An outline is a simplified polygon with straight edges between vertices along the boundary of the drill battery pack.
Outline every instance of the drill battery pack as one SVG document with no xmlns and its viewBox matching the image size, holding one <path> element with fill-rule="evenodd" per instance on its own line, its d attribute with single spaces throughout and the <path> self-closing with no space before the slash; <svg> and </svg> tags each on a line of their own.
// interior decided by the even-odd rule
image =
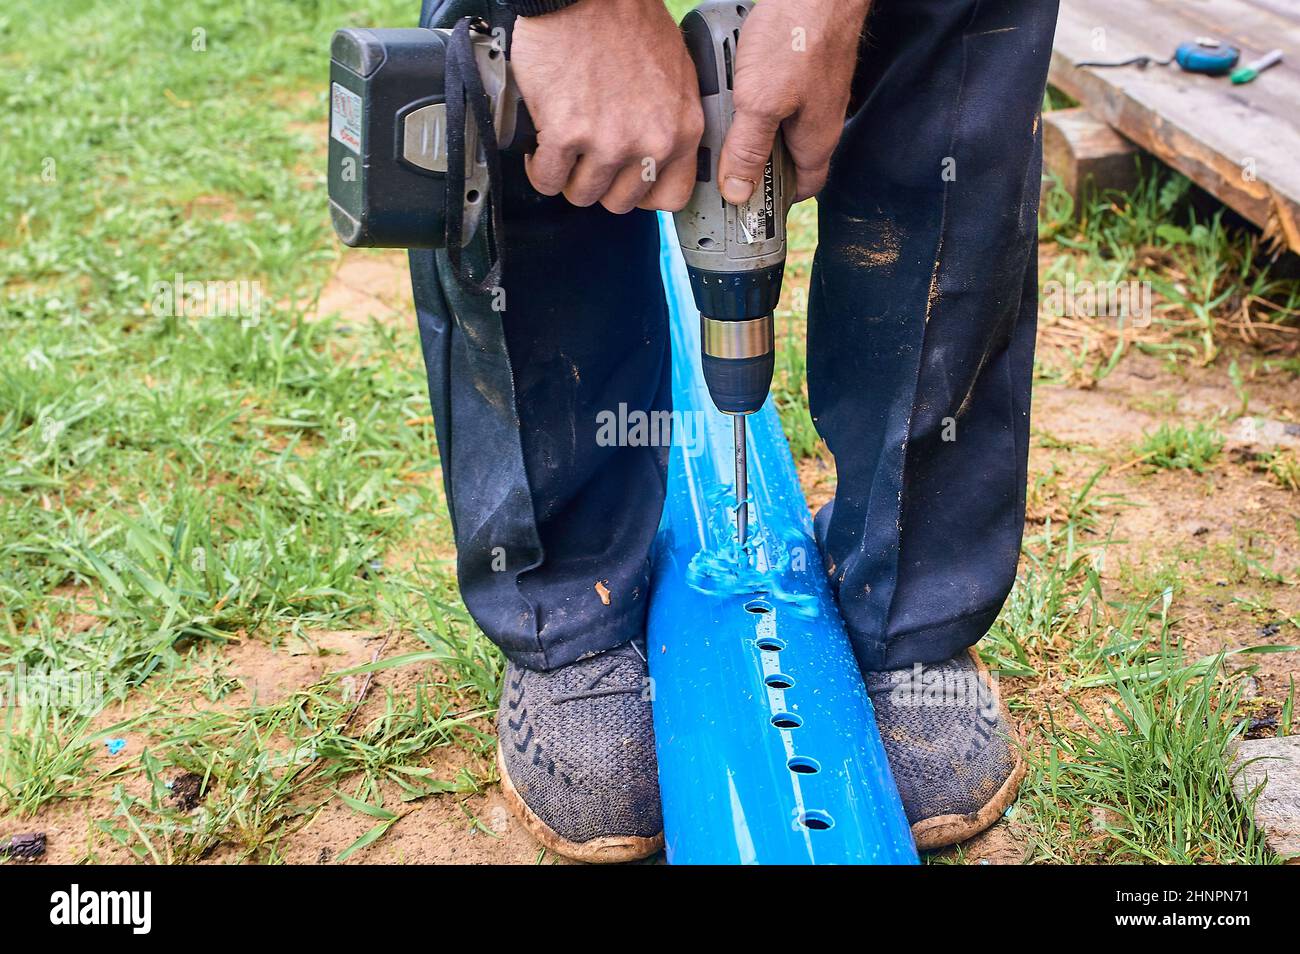
<svg viewBox="0 0 1300 954">
<path fill-rule="evenodd" d="M 337 30 L 331 44 L 328 189 L 333 226 L 342 241 L 349 246 L 416 248 L 441 248 L 445 244 L 448 204 L 447 67 L 452 30 L 417 28 L 370 29 L 352 28 Z M 471 39 L 475 66 L 488 101 L 497 140 L 485 148 L 530 152 L 536 142 L 531 122 L 510 78 L 500 36 L 476 30 Z M 462 242 L 470 241 L 490 197 L 485 149 L 472 122 L 464 131 L 464 194 L 455 203 L 463 217 Z"/>
</svg>

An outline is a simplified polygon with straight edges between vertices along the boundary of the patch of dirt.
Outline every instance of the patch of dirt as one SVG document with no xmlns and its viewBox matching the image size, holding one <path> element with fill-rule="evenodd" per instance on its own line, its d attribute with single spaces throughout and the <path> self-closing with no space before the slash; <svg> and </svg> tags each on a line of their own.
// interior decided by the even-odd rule
<svg viewBox="0 0 1300 954">
<path fill-rule="evenodd" d="M 1085 387 L 1038 383 L 1034 391 L 1027 533 L 1041 533 L 1045 519 L 1061 525 L 1073 497 L 1101 467 L 1107 468 L 1090 493 L 1098 512 L 1093 542 L 1107 541 L 1100 574 L 1107 595 L 1132 598 L 1135 582 L 1155 586 L 1160 573 L 1172 574 L 1180 587 L 1171 607 L 1174 635 L 1191 659 L 1249 646 L 1300 645 L 1300 495 L 1277 484 L 1254 465 L 1253 448 L 1240 440 L 1241 426 L 1232 423 L 1241 413 L 1243 396 L 1226 371 L 1234 356 L 1224 353 L 1215 366 L 1172 365 L 1136 351 L 1127 355 L 1110 375 Z M 1161 425 L 1192 427 L 1199 422 L 1220 431 L 1230 441 L 1205 474 L 1148 467 L 1135 446 Z M 1276 653 L 1228 658 L 1229 671 L 1253 668 L 1248 709 L 1260 733 L 1270 732 L 1300 665 L 1300 653 Z M 1243 382 L 1251 417 L 1280 422 L 1263 429 L 1283 448 L 1300 417 L 1300 392 L 1290 374 L 1257 372 Z M 1004 678 L 1001 686 L 1025 738 L 1049 707 L 1069 720 L 1071 693 L 1048 675 L 1038 680 Z M 1013 823 L 1005 821 L 943 857 L 971 863 L 1021 863 L 1027 846 Z M 813 457 L 798 462 L 799 477 L 812 511 L 834 496 L 834 464 Z M 1040 360 L 1053 367 L 1053 344 L 1040 338 Z M 1083 702 L 1088 711 L 1105 706 L 1105 691 Z M 1243 353 L 1238 365 L 1252 368 L 1250 353 Z"/>
<path fill-rule="evenodd" d="M 108 804 L 90 800 L 50 802 L 31 818 L 17 819 L 10 817 L 0 818 L 0 843 L 6 843 L 15 835 L 38 832 L 46 834 L 46 849 L 43 855 L 32 863 L 67 865 L 83 863 L 87 860 L 105 864 L 128 864 L 134 861 L 132 854 L 125 848 L 111 841 L 98 830 L 96 823 L 97 818 L 112 818 L 112 808 Z"/>
<path fill-rule="evenodd" d="M 1147 466 L 1134 446 L 1160 425 L 1191 427 L 1200 422 L 1229 436 L 1232 417 L 1241 411 L 1241 396 L 1227 375 L 1228 355 L 1212 368 L 1179 366 L 1175 374 L 1154 358 L 1132 354 L 1109 376 L 1090 390 L 1042 384 L 1035 388 L 1033 419 L 1035 437 L 1030 456 L 1031 502 L 1035 482 L 1053 474 L 1057 499 L 1037 500 L 1040 523 L 1054 507 L 1059 511 L 1102 465 L 1108 467 L 1091 494 L 1099 509 L 1095 540 L 1107 540 L 1100 574 L 1107 595 L 1134 598 L 1139 584 L 1152 592 L 1172 581 L 1178 588 L 1171 606 L 1171 632 L 1190 660 L 1252 646 L 1300 644 L 1300 536 L 1297 521 L 1300 499 L 1258 471 L 1249 456 L 1223 451 L 1203 475 L 1189 470 L 1162 470 Z M 1300 653 L 1227 657 L 1229 672 L 1251 667 L 1248 712 L 1265 731 L 1278 712 L 1300 667 Z M 1037 681 L 1006 679 L 1007 696 L 1021 704 L 1015 718 L 1025 735 L 1048 708 L 1069 718 L 1071 694 L 1049 678 Z M 1288 374 L 1247 382 L 1251 414 L 1294 421 L 1300 401 Z M 1082 701 L 1094 716 L 1104 708 L 1108 693 L 1100 690 Z"/>
<path fill-rule="evenodd" d="M 797 461 L 796 467 L 809 509 L 815 515 L 820 508 L 835 496 L 836 478 L 833 462 L 829 462 L 826 456 L 818 455 Z"/>
<path fill-rule="evenodd" d="M 966 864 L 997 865 L 1017 865 L 1023 863 L 1026 855 L 1026 844 L 1024 835 L 1011 820 L 1002 819 L 985 831 L 958 846 L 936 853 L 935 857 L 950 860 L 959 860 Z"/>
<path fill-rule="evenodd" d="M 315 306 L 307 315 L 309 321 L 338 313 L 350 321 L 363 322 L 372 318 L 383 323 L 404 323 L 413 321 L 413 297 L 406 255 L 399 250 L 344 249 L 337 268 L 325 285 Z"/>
<path fill-rule="evenodd" d="M 544 852 L 540 845 L 512 815 L 495 785 L 487 793 L 469 796 L 435 795 L 402 809 L 407 812 L 379 842 L 348 857 L 344 864 L 507 864 L 568 863 L 566 859 Z M 333 864 L 340 853 L 373 826 L 376 820 L 366 817 L 335 801 L 325 806 L 310 823 L 283 843 L 280 851 L 286 863 Z"/>
<path fill-rule="evenodd" d="M 477 794 L 435 794 L 414 802 L 402 803 L 397 789 L 385 790 L 385 803 L 403 816 L 382 839 L 347 858 L 346 863 L 554 864 L 568 862 L 549 853 L 511 816 L 495 784 Z M 201 695 L 167 689 L 150 695 L 150 683 L 132 693 L 126 704 L 112 706 L 95 720 L 98 730 L 153 710 L 229 710 L 274 703 L 318 683 L 329 673 L 372 661 L 386 633 L 361 631 L 312 631 L 276 646 L 254 638 L 230 644 L 220 652 L 221 677 L 238 680 L 238 685 L 214 703 Z M 92 797 L 49 802 L 30 818 L 0 818 L 0 844 L 16 835 L 43 831 L 47 836 L 46 853 L 37 863 L 76 864 L 89 858 L 100 863 L 132 863 L 135 857 L 98 827 L 100 822 L 116 824 L 121 820 L 111 799 L 113 786 L 121 783 L 129 794 L 147 800 L 150 785 L 137 768 L 141 751 L 156 739 L 143 726 L 137 731 L 129 727 L 121 732 L 127 747 L 113 755 L 101 746 L 91 761 Z M 333 864 L 341 853 L 375 824 L 375 820 L 333 799 L 302 827 L 279 842 L 278 851 L 287 863 Z M 386 690 L 407 699 L 422 685 L 441 676 L 417 665 L 376 673 L 364 702 L 351 722 L 356 728 L 383 714 Z M 458 746 L 433 749 L 427 763 L 440 778 L 483 777 L 492 774 L 490 762 Z M 170 804 L 181 811 L 194 811 L 207 795 L 200 775 L 172 771 Z M 407 653 L 424 647 L 411 636 L 391 639 L 384 655 Z M 203 861 L 226 864 L 239 859 L 234 846 L 220 846 Z M 476 731 L 491 732 L 490 718 L 475 720 Z M 354 688 L 359 695 L 366 677 L 358 676 Z"/>
<path fill-rule="evenodd" d="M 241 688 L 222 701 L 228 706 L 270 705 L 284 700 L 297 691 L 317 683 L 329 672 L 350 668 L 368 662 L 385 634 L 368 631 L 310 632 L 304 638 L 278 648 L 257 640 L 245 640 L 229 647 L 223 655 L 227 675 L 239 680 Z"/>
<path fill-rule="evenodd" d="M 181 212 L 186 219 L 213 220 L 224 222 L 248 221 L 252 217 L 246 210 L 242 209 L 236 200 L 229 196 L 217 194 L 198 195 L 185 204 Z"/>
<path fill-rule="evenodd" d="M 1300 533 L 1296 533 L 1300 499 L 1256 469 L 1250 460 L 1223 451 L 1203 476 L 1188 470 L 1160 470 L 1144 465 L 1133 445 L 1162 424 L 1188 426 L 1203 422 L 1228 436 L 1242 401 L 1224 368 L 1180 368 L 1176 377 L 1154 358 L 1133 354 L 1097 387 L 1089 390 L 1047 385 L 1036 387 L 1032 421 L 1037 436 L 1030 454 L 1030 481 L 1055 470 L 1062 490 L 1076 492 L 1101 465 L 1110 466 L 1094 487 L 1093 499 L 1106 502 L 1098 532 L 1109 539 L 1101 577 L 1112 584 L 1173 566 L 1181 589 L 1172 609 L 1178 620 L 1174 630 L 1187 652 L 1197 656 L 1250 645 L 1300 643 L 1300 609 Z M 1247 383 L 1251 414 L 1292 421 L 1300 410 L 1300 397 L 1287 374 Z M 1263 692 L 1286 692 L 1290 676 L 1300 670 L 1300 658 L 1287 653 L 1251 657 Z"/>
</svg>

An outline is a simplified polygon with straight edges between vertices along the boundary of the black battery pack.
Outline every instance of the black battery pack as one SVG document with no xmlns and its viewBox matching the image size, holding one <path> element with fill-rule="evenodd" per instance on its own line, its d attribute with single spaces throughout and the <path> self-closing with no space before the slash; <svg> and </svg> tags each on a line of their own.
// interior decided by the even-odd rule
<svg viewBox="0 0 1300 954">
<path fill-rule="evenodd" d="M 328 191 L 333 225 L 342 242 L 350 246 L 422 248 L 442 247 L 445 233 L 445 60 L 447 36 L 444 31 L 419 28 L 372 29 L 350 28 L 336 31 L 331 45 Z"/>
</svg>

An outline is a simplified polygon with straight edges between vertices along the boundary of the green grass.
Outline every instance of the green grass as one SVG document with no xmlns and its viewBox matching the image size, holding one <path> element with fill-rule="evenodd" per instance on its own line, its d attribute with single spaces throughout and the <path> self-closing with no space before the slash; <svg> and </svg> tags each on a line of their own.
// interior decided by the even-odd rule
<svg viewBox="0 0 1300 954">
<path fill-rule="evenodd" d="M 772 390 L 772 398 L 796 460 L 814 456 L 821 442 L 809 410 L 807 391 L 806 335 L 807 329 L 808 285 L 811 274 L 811 261 L 802 255 L 792 255 L 788 262 L 782 303 L 776 314 L 777 349 Z M 809 252 L 816 246 L 817 224 L 817 207 L 814 201 L 806 201 L 792 208 L 786 225 L 791 251 Z"/>
<path fill-rule="evenodd" d="M 324 53 L 332 29 L 345 24 L 411 24 L 417 12 L 412 0 L 147 0 L 133 5 L 13 0 L 0 15 L 0 64 L 9 76 L 0 162 L 11 175 L 0 214 L 0 674 L 89 678 L 103 694 L 4 707 L 0 749 L 0 815 L 29 818 L 69 800 L 97 800 L 84 858 L 124 851 L 144 862 L 283 860 L 287 841 L 326 804 L 341 804 L 366 822 L 366 833 L 342 855 L 378 841 L 429 793 L 474 793 L 492 781 L 487 720 L 495 703 L 501 660 L 459 604 L 451 566 L 430 555 L 450 540 L 414 325 L 307 318 L 338 253 L 323 206 Z M 1063 515 L 1027 541 L 1025 570 L 984 651 L 1009 676 L 1113 695 L 1113 724 L 1088 726 L 1064 711 L 1037 738 L 1047 760 L 1035 767 L 1024 809 L 1039 857 L 1076 860 L 1260 859 L 1258 836 L 1235 814 L 1210 757 L 1237 731 L 1232 690 L 1214 661 L 1182 659 L 1169 644 L 1171 579 L 1161 570 L 1124 595 L 1104 592 L 1098 557 L 1115 498 L 1056 485 L 1054 474 L 1037 482 Z M 1226 311 L 1247 294 L 1266 320 L 1282 320 L 1300 296 L 1273 276 L 1249 238 L 1187 208 L 1185 182 L 1155 177 L 1130 197 L 1109 197 L 1073 226 L 1059 194 L 1051 196 L 1043 233 L 1092 275 L 1159 279 L 1172 359 L 1213 359 Z M 257 641 L 284 653 L 321 653 L 316 634 L 340 628 L 401 637 L 381 659 L 348 668 L 327 658 L 324 678 L 281 699 L 232 704 L 240 683 L 225 660 L 234 642 Z M 796 207 L 773 396 L 797 457 L 819 452 L 808 410 L 804 337 L 815 205 Z M 174 315 L 154 308 L 157 281 L 259 282 L 258 316 Z M 1209 466 L 1210 437 L 1195 430 L 1167 437 L 1169 466 Z M 185 812 L 167 787 L 183 772 L 202 779 L 202 807 Z M 1155 797 L 1165 759 L 1188 760 L 1167 811 Z M 404 691 L 379 685 L 358 709 L 357 690 L 370 675 L 415 673 Z M 1088 824 L 1097 805 L 1113 813 L 1119 835 L 1100 834 Z M 102 760 L 106 738 L 127 737 L 136 756 Z M 1281 456 L 1263 463 L 1280 483 L 1296 478 Z M 1259 556 L 1240 569 L 1276 586 Z M 1268 358 L 1272 372 L 1300 374 L 1294 359 Z M 434 770 L 448 749 L 466 769 Z"/>
<path fill-rule="evenodd" d="M 1198 474 L 1204 474 L 1212 465 L 1223 448 L 1224 438 L 1218 431 L 1202 423 L 1196 423 L 1193 427 L 1161 425 L 1157 430 L 1146 435 L 1134 448 L 1138 458 L 1153 467 L 1164 469 L 1189 469 Z"/>
<path fill-rule="evenodd" d="M 1049 85 L 1044 92 L 1044 98 L 1041 111 L 1046 112 L 1074 107 L 1079 104 L 1066 94 Z"/>
<path fill-rule="evenodd" d="M 156 860 L 189 858 L 221 839 L 254 857 L 268 857 L 287 824 L 305 810 L 297 762 L 270 754 L 278 746 L 311 753 L 314 783 L 347 781 L 349 798 L 375 799 L 377 779 L 395 776 L 429 787 L 416 762 L 440 743 L 482 748 L 464 722 L 492 705 L 499 662 L 460 607 L 450 566 L 418 556 L 431 541 L 449 540 L 414 322 L 393 326 L 304 319 L 338 254 L 323 204 L 322 124 L 327 39 L 340 24 L 411 23 L 417 6 L 389 0 L 92 4 L 19 0 L 0 14 L 0 61 L 9 75 L 25 77 L 5 94 L 8 134 L 0 139 L 0 161 L 14 176 L 0 212 L 0 496 L 0 670 L 44 678 L 82 672 L 102 679 L 105 706 L 140 695 L 172 701 L 120 730 L 152 741 L 147 759 L 122 771 L 159 779 L 175 769 L 202 766 L 214 788 L 203 830 L 176 841 L 151 832 L 158 806 L 118 794 L 123 820 L 111 833 Z M 442 673 L 417 700 L 389 700 L 393 711 L 344 737 L 338 676 L 281 706 L 179 718 L 184 691 L 200 672 L 218 697 L 223 678 L 207 664 L 229 641 L 306 642 L 314 630 L 392 628 L 417 635 Z M 107 791 L 119 778 L 88 770 L 89 757 L 102 747 L 102 721 L 56 702 L 9 709 L 0 749 L 0 813 L 30 814 L 51 801 Z M 186 281 L 260 283 L 260 313 L 178 315 L 155 308 L 156 284 L 182 273 Z"/>
<path fill-rule="evenodd" d="M 1245 721 L 1235 717 L 1240 701 L 1240 687 L 1210 677 L 1218 668 L 1185 667 L 1179 662 L 1172 671 L 1162 667 L 1158 678 L 1116 680 L 1117 699 L 1096 719 L 1075 702 L 1073 710 L 1083 728 L 1070 728 L 1052 720 L 1045 732 L 1046 746 L 1031 757 L 1032 771 L 1021 798 L 1021 812 L 1031 817 L 1033 851 L 1039 860 L 1060 863 L 1259 864 L 1276 862 L 1253 823 L 1249 803 L 1235 799 L 1223 754 L 1245 728 Z"/>
<path fill-rule="evenodd" d="M 1271 450 L 1258 455 L 1255 466 L 1266 473 L 1273 482 L 1287 490 L 1300 491 L 1300 460 L 1293 453 L 1282 450 Z"/>
<path fill-rule="evenodd" d="M 148 797 L 131 795 L 119 784 L 112 793 L 115 815 L 98 823 L 101 831 L 141 859 L 163 864 L 202 860 L 220 845 L 235 851 L 235 860 L 277 860 L 279 842 L 309 820 L 321 805 L 333 798 L 379 821 L 362 839 L 340 852 L 339 860 L 375 840 L 409 810 L 408 804 L 433 794 L 476 792 L 483 782 L 467 772 L 445 779 L 424 763 L 439 747 L 468 745 L 482 755 L 493 741 L 473 725 L 487 710 L 454 710 L 447 701 L 457 695 L 457 686 L 439 682 L 419 687 L 410 699 L 386 694 L 381 714 L 356 727 L 347 724 L 354 705 L 335 684 L 300 691 L 282 703 L 235 714 L 210 713 L 172 718 L 167 726 L 166 742 L 142 756 L 143 771 L 151 786 Z M 201 812 L 190 812 L 175 804 L 167 785 L 177 769 L 197 775 L 208 793 Z M 272 738 L 288 743 L 272 751 L 266 741 Z"/>
<path fill-rule="evenodd" d="M 1139 185 L 1130 193 L 1107 192 L 1098 196 L 1085 196 L 1081 209 L 1056 181 L 1046 197 L 1039 232 L 1041 241 L 1054 243 L 1063 253 L 1041 274 L 1042 283 L 1064 279 L 1072 272 L 1079 281 L 1150 283 L 1153 302 L 1152 312 L 1115 347 L 1101 348 L 1101 355 L 1078 354 L 1079 362 L 1092 364 L 1091 373 L 1099 379 L 1114 368 L 1128 346 L 1176 360 L 1191 360 L 1205 365 L 1214 362 L 1230 329 L 1225 324 L 1239 321 L 1244 313 L 1267 335 L 1269 325 L 1293 326 L 1300 311 L 1300 283 L 1277 268 L 1278 257 L 1253 229 L 1228 224 L 1222 209 L 1207 214 L 1196 201 L 1188 178 L 1149 161 L 1139 164 Z"/>
<path fill-rule="evenodd" d="M 1011 595 L 988 637 L 980 645 L 982 655 L 1003 678 L 1057 687 L 1064 704 L 1030 705 L 1013 695 L 1010 707 L 1032 725 L 1026 749 L 1029 772 L 1013 815 L 1026 840 L 1026 860 L 1056 863 L 1274 863 L 1251 819 L 1251 800 L 1236 800 L 1223 756 L 1248 725 L 1242 709 L 1241 680 L 1251 668 L 1229 675 L 1223 665 L 1226 654 L 1244 661 L 1263 653 L 1292 652 L 1297 647 L 1268 645 L 1242 648 L 1202 658 L 1190 658 L 1177 646 L 1173 608 L 1183 582 L 1174 562 L 1145 575 L 1122 571 L 1123 590 L 1111 593 L 1103 582 L 1102 567 L 1109 540 L 1095 532 L 1105 512 L 1123 501 L 1093 497 L 1100 471 L 1071 497 L 1065 520 L 1026 540 L 1024 566 Z M 1294 691 L 1278 718 L 1282 733 L 1290 732 Z"/>
</svg>

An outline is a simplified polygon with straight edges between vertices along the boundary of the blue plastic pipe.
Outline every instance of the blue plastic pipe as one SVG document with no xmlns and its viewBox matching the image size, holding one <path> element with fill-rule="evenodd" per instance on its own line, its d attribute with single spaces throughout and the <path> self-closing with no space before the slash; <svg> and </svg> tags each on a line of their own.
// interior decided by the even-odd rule
<svg viewBox="0 0 1300 954">
<path fill-rule="evenodd" d="M 785 438 L 771 400 L 748 421 L 751 541 L 743 551 L 735 545 L 732 423 L 712 407 L 699 366 L 699 320 L 671 221 L 661 215 L 661 263 L 670 312 L 673 347 L 674 436 L 664 517 L 657 543 L 648 633 L 648 651 L 668 861 L 677 864 L 916 863 L 917 857 L 876 727 L 872 708 L 821 566 L 809 515 Z"/>
</svg>

